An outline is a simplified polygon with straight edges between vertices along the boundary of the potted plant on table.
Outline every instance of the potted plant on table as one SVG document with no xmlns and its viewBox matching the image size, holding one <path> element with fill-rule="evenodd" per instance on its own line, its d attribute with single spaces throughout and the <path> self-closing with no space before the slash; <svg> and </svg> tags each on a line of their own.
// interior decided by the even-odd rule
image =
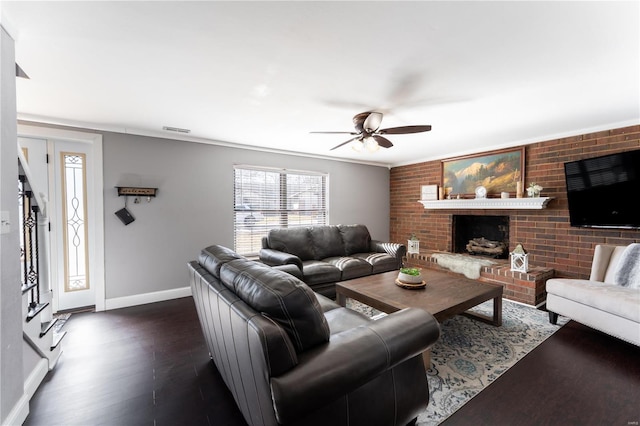
<svg viewBox="0 0 640 426">
<path fill-rule="evenodd" d="M 403 283 L 416 284 L 422 282 L 422 277 L 420 268 L 410 267 L 404 267 L 399 270 L 398 280 Z"/>
</svg>

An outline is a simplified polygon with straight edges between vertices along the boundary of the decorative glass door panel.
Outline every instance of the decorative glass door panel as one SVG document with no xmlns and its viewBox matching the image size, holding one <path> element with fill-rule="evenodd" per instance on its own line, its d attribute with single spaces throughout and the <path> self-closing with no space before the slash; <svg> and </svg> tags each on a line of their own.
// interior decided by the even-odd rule
<svg viewBox="0 0 640 426">
<path fill-rule="evenodd" d="M 64 292 L 88 290 L 90 286 L 88 259 L 87 231 L 86 176 L 86 156 L 81 153 L 61 152 L 62 185 L 62 205 L 63 211 L 62 220 L 63 224 L 64 268 Z"/>
</svg>

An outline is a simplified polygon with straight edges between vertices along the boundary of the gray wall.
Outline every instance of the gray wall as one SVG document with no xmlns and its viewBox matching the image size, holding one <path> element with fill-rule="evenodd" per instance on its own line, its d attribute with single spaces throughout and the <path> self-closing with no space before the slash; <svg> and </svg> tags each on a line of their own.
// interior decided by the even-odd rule
<svg viewBox="0 0 640 426">
<path fill-rule="evenodd" d="M 21 318 L 22 310 L 20 284 L 19 236 L 18 227 L 17 166 L 17 141 L 16 98 L 14 42 L 4 29 L 0 27 L 0 100 L 1 104 L 0 123 L 0 210 L 10 212 L 11 232 L 0 235 L 0 405 L 0 423 L 4 425 L 6 419 L 23 394 L 22 323 Z"/>
<path fill-rule="evenodd" d="M 105 233 L 105 274 L 106 300 L 116 298 L 179 288 L 187 286 L 186 262 L 197 258 L 200 249 L 212 244 L 221 244 L 233 248 L 233 165 L 240 164 L 306 170 L 329 173 L 329 195 L 330 223 L 362 223 L 368 226 L 373 238 L 384 240 L 389 239 L 389 172 L 388 168 L 336 161 L 263 152 L 220 146 L 114 133 L 103 133 Z M 127 207 L 136 220 L 128 226 L 123 225 L 113 213 L 124 206 L 124 197 L 118 197 L 115 186 L 159 187 L 158 196 L 148 203 L 144 199 L 138 205 L 130 196 Z"/>
</svg>

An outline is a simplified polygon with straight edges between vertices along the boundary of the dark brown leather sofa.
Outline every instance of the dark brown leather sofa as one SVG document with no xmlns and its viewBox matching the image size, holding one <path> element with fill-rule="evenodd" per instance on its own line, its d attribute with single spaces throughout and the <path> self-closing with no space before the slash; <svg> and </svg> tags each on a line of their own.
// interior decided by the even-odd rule
<svg viewBox="0 0 640 426">
<path fill-rule="evenodd" d="M 249 260 L 222 246 L 215 245 L 202 250 L 198 260 L 188 264 L 192 293 L 211 357 L 249 425 L 312 425 L 387 426 L 411 424 L 428 403 L 429 393 L 422 355 L 439 337 L 439 323 L 428 313 L 419 309 L 405 309 L 376 320 L 344 307 L 313 291 L 296 277 L 258 262 Z"/>
<path fill-rule="evenodd" d="M 377 241 L 372 239 L 366 226 L 361 224 L 354 225 L 331 225 L 272 229 L 262 240 L 262 248 L 259 255 L 261 262 L 281 269 L 298 277 L 315 291 L 335 300 L 335 282 L 393 270 L 400 268 L 407 250 L 404 244 Z"/>
</svg>

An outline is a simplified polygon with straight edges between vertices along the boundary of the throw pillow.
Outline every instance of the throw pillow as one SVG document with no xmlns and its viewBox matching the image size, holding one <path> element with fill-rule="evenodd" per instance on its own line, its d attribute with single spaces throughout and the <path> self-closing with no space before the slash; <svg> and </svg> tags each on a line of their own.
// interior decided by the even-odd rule
<svg viewBox="0 0 640 426">
<path fill-rule="evenodd" d="M 618 286 L 640 289 L 640 243 L 633 243 L 626 248 L 620 257 L 614 277 L 614 281 Z"/>
</svg>

